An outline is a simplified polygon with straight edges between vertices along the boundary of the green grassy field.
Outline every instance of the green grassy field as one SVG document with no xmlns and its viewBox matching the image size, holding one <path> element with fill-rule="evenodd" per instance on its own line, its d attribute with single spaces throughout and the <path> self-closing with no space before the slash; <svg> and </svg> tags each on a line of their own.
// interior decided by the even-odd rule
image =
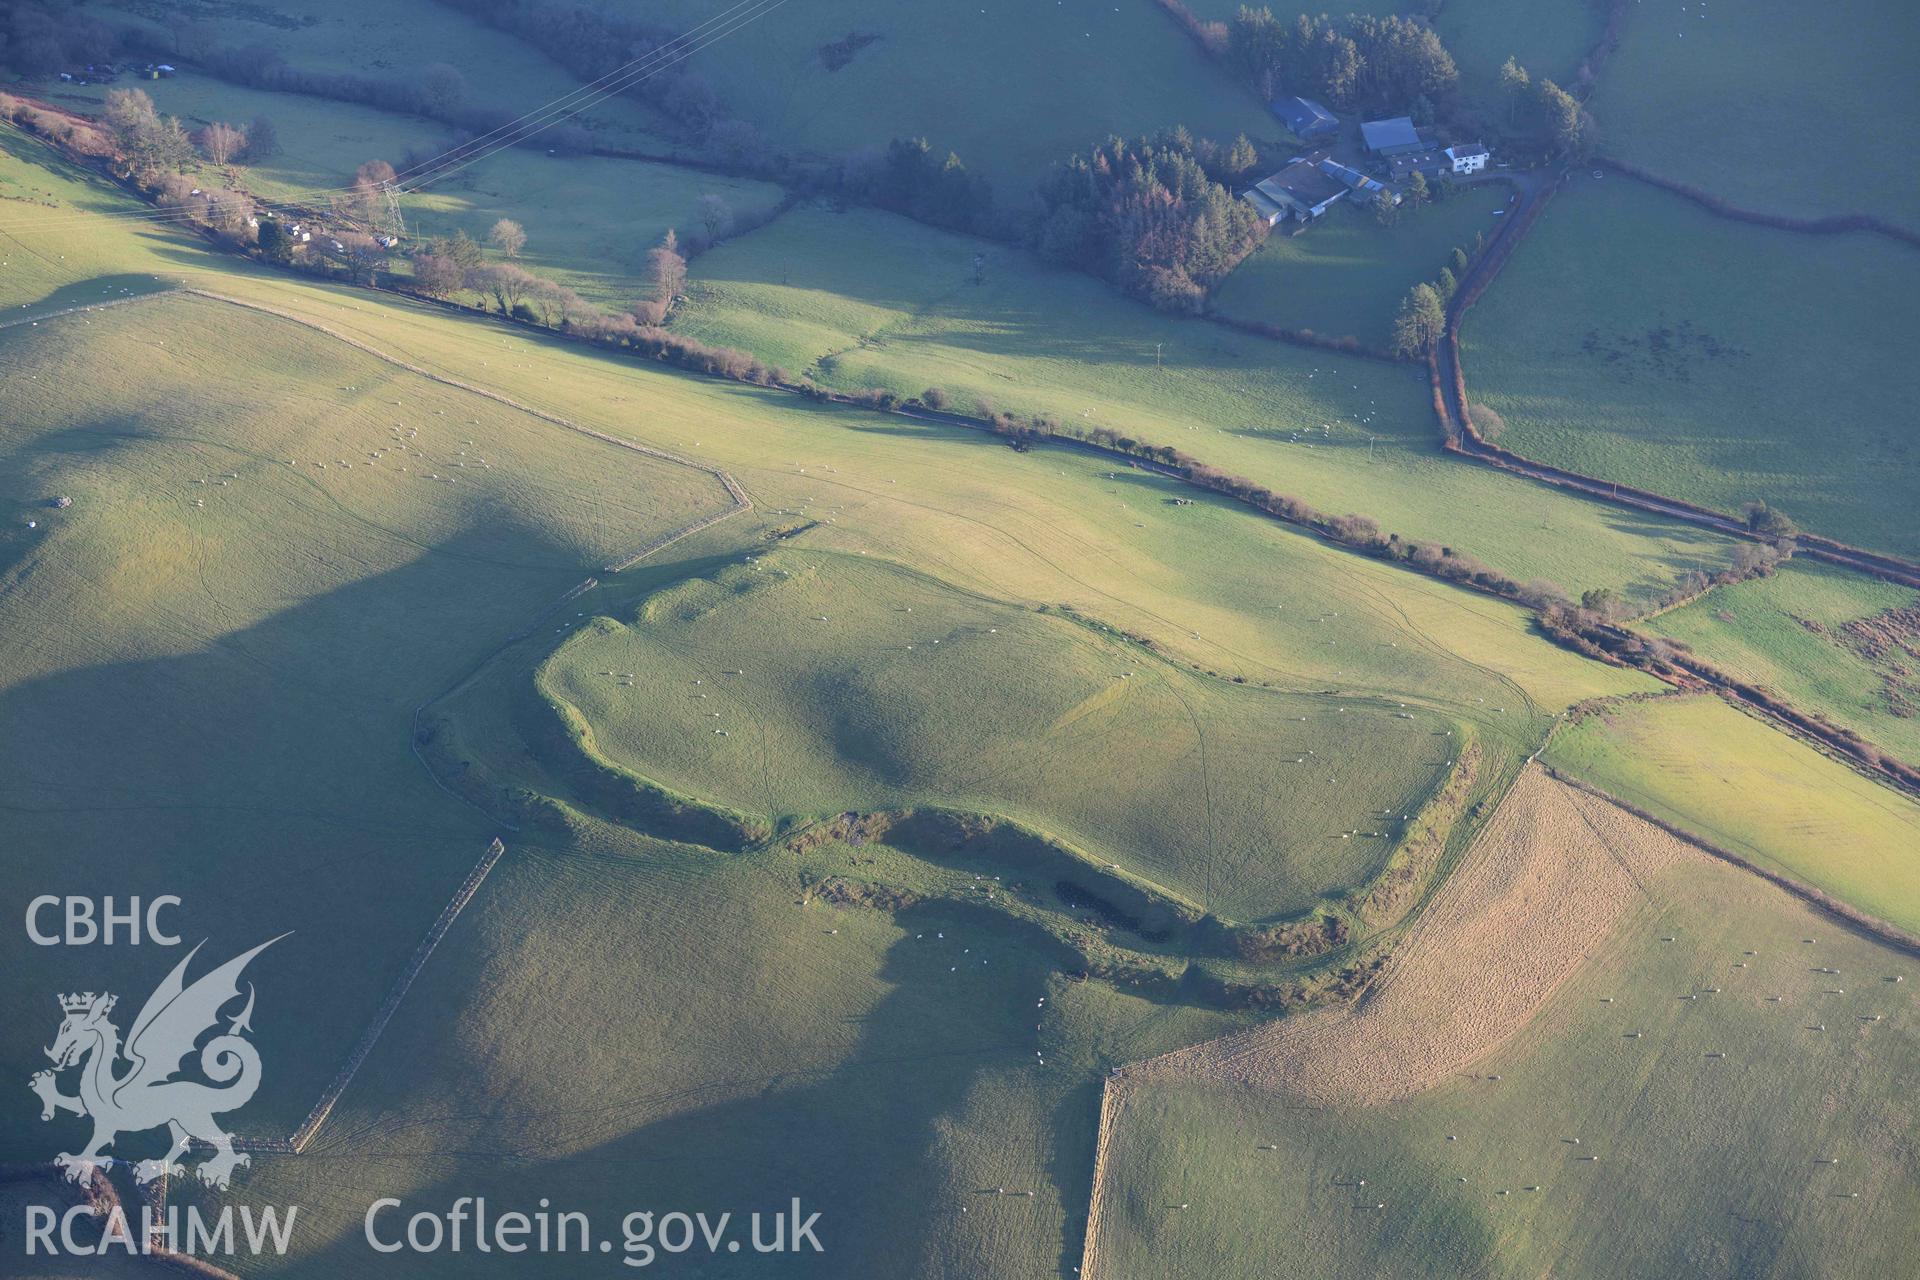
<svg viewBox="0 0 1920 1280">
<path fill-rule="evenodd" d="M 1433 26 L 1461 70 L 1461 90 L 1497 118 L 1504 106 L 1498 85 L 1498 71 L 1511 56 L 1536 79 L 1552 79 L 1564 87 L 1573 87 L 1575 74 L 1603 28 L 1602 6 L 1589 0 L 1448 0 L 1436 17 Z"/>
<path fill-rule="evenodd" d="M 454 67 L 467 85 L 467 104 L 521 114 L 574 93 L 580 83 L 556 63 L 510 35 L 493 30 L 450 7 L 434 4 L 395 6 L 375 0 L 347 0 L 295 14 L 249 4 L 184 8 L 161 0 L 122 0 L 89 8 L 100 20 L 159 30 L 190 65 L 208 49 L 267 48 L 300 70 L 350 73 L 388 82 L 418 82 L 436 64 Z M 624 143 L 646 134 L 653 122 L 651 110 L 622 96 L 599 102 L 582 115 L 580 122 L 603 138 Z M 308 121 L 318 99 L 298 98 L 302 107 L 279 122 Z M 159 82 L 161 88 L 201 78 L 189 65 L 175 79 Z M 241 123 L 251 117 L 228 114 L 215 117 Z M 137 82 L 152 92 L 154 83 Z"/>
<path fill-rule="evenodd" d="M 660 490 L 623 472 L 634 459 L 500 407 L 393 371 L 317 332 L 212 302 L 172 299 L 51 319 L 51 312 L 185 279 L 297 313 L 407 360 L 735 470 L 762 506 L 757 530 L 832 515 L 805 537 L 824 551 L 897 558 L 961 588 L 1027 604 L 1065 604 L 1153 638 L 1179 661 L 1292 689 L 1387 695 L 1468 720 L 1509 760 L 1538 744 L 1551 710 L 1586 697 L 1647 687 L 1641 678 L 1595 666 L 1530 634 L 1523 612 L 1324 545 L 1212 498 L 1176 508 L 1174 483 L 1063 450 L 1020 455 L 974 433 L 806 404 L 768 391 L 691 379 L 553 339 L 251 268 L 162 229 L 76 217 L 78 209 L 127 207 L 76 172 L 8 163 L 8 183 L 54 204 L 7 203 L 1 304 L 26 320 L 3 337 L 19 395 L 9 509 L 19 515 L 57 490 L 76 498 L 50 533 L 13 525 L 6 558 L 15 575 L 39 565 L 9 607 L 18 635 L 41 637 L 9 671 L 9 734 L 37 765 L 15 781 L 44 806 L 57 770 L 74 770 L 53 807 L 10 817 L 21 867 L 78 849 L 130 871 L 129 887 L 158 892 L 174 860 L 257 901 L 283 900 L 314 864 L 380 868 L 383 933 L 354 944 L 392 959 L 358 968 L 303 1006 L 314 1048 L 303 1068 L 283 1070 L 266 1125 L 300 1113 L 448 888 L 477 855 L 489 824 L 431 786 L 406 749 L 407 714 L 593 566 L 716 498 L 705 476 Z M 301 897 L 314 919 L 354 919 L 372 872 Z M 292 646 L 327 653 L 325 671 L 269 698 L 276 658 Z M 395 474 L 394 433 L 416 427 L 444 484 Z M 723 524 L 675 552 L 690 564 L 761 535 Z M 74 788 L 121 799 L 78 812 Z M 19 1044 L 41 1035 L 41 1019 L 22 1013 Z M 217 724 L 226 750 L 190 750 Z M 284 858 L 241 860 L 261 847 L 287 851 Z M 74 636 L 95 636 L 75 666 Z M 427 617 L 432 638 L 405 639 Z M 121 529 L 143 550 L 126 559 Z"/>
<path fill-rule="evenodd" d="M 1008 816 L 1039 828 L 1232 919 L 1289 916 L 1372 877 L 1453 756 L 1446 721 L 1369 700 L 1288 695 L 1201 678 L 1081 624 L 956 591 L 868 557 L 792 552 L 763 558 L 652 598 L 627 625 L 580 633 L 541 670 L 542 690 L 586 719 L 597 745 L 613 760 L 676 791 L 763 815 L 774 826 L 794 816 L 927 803 Z"/>
<path fill-rule="evenodd" d="M 1122 300 L 1097 281 L 1042 266 L 987 242 L 935 232 L 890 215 L 802 209 L 695 261 L 694 302 L 674 323 L 689 335 L 745 347 L 767 360 L 840 386 L 886 385 L 909 395 L 937 382 L 963 401 L 983 397 L 1007 408 L 1113 427 L 1174 444 L 1331 510 L 1364 510 L 1395 531 L 1456 546 L 1519 578 L 1547 577 L 1573 590 L 1615 585 L 1636 596 L 1658 593 L 1689 567 L 1722 565 L 1730 553 L 1726 542 L 1679 525 L 1615 511 L 1457 463 L 1436 449 L 1427 394 L 1411 372 L 1294 348 L 1208 325 L 1178 320 Z M 82 261 L 121 275 L 211 262 L 169 238 L 81 232 L 63 236 L 65 259 L 43 267 L 29 258 L 11 282 L 23 303 L 53 299 Z M 124 203 L 67 171 L 63 179 L 42 170 L 37 144 L 0 134 L 16 161 L 0 169 L 0 182 L 18 172 L 69 208 L 125 208 Z M 588 275 L 593 242 L 565 235 L 550 243 L 530 213 L 533 255 L 563 247 L 578 284 L 605 297 L 616 286 Z M 975 252 L 989 253 L 984 286 L 969 284 Z M 1323 436 L 1295 438 L 1322 423 L 1334 428 Z M 29 232 L 19 243 L 31 250 L 46 234 Z M 1147 366 L 1159 342 L 1165 368 Z"/>
<path fill-rule="evenodd" d="M 1257 141 L 1283 139 L 1285 128 L 1215 65 L 1149 0 L 1071 0 L 1003 8 L 822 0 L 778 7 L 690 61 L 733 112 L 757 124 L 772 141 L 810 154 L 837 155 L 885 145 L 894 137 L 926 136 L 941 153 L 951 150 L 993 182 L 998 203 L 1022 209 L 1033 184 L 1050 166 L 1115 134 L 1130 136 L 1177 124 L 1228 142 L 1241 131 Z M 710 18 L 715 7 L 695 0 L 668 0 L 651 8 L 652 20 L 681 29 Z M 850 36 L 876 36 L 835 71 L 823 62 L 821 49 Z"/>
<path fill-rule="evenodd" d="M 1712 696 L 1695 696 L 1629 704 L 1590 715 L 1556 734 L 1542 757 L 1550 763 L 1719 846 L 1824 891 L 1904 929 L 1920 930 L 1920 804 L 1868 779 Z"/>
<path fill-rule="evenodd" d="M 683 238 L 699 227 L 695 209 L 702 196 L 717 195 L 741 219 L 763 217 L 782 197 L 781 189 L 769 183 L 710 174 L 675 166 L 609 158 L 553 157 L 520 147 L 500 152 L 405 201 L 405 213 L 414 236 L 448 235 L 459 229 L 483 242 L 496 219 L 509 216 L 522 223 L 529 237 L 521 264 L 544 277 L 558 281 L 606 309 L 620 312 L 653 293 L 646 257 L 671 227 Z"/>
<path fill-rule="evenodd" d="M 1453 197 L 1403 217 L 1396 227 L 1381 227 L 1373 214 L 1343 202 L 1312 227 L 1296 236 L 1275 234 L 1227 278 L 1215 293 L 1212 306 L 1223 315 L 1312 332 L 1328 338 L 1354 337 L 1377 351 L 1389 348 L 1392 319 L 1401 299 L 1414 284 L 1435 279 L 1456 246 L 1472 254 L 1478 233 L 1491 233 L 1493 211 L 1504 207 L 1509 194 L 1504 186 L 1464 187 Z"/>
<path fill-rule="evenodd" d="M 1690 565 L 1725 562 L 1726 543 L 1675 524 L 1633 516 L 1459 463 L 1438 448 L 1427 384 L 1414 369 L 1293 347 L 1202 322 L 1171 317 L 1117 297 L 1099 282 L 985 242 L 938 233 L 887 214 L 800 209 L 695 261 L 688 305 L 673 327 L 709 341 L 734 345 L 838 388 L 884 386 L 908 396 L 939 385 L 964 409 L 982 399 L 1011 412 L 1048 413 L 1077 426 L 1103 425 L 1175 447 L 1333 511 L 1363 511 L 1391 530 L 1456 546 L 1519 578 L 1546 577 L 1575 590 L 1608 583 L 1638 595 L 1653 592 Z M 974 254 L 986 254 L 983 284 L 972 284 Z"/>
<path fill-rule="evenodd" d="M 1682 641 L 1703 658 L 1740 679 L 1774 690 L 1796 707 L 1818 712 L 1904 760 L 1920 759 L 1920 724 L 1915 715 L 1916 684 L 1911 670 L 1914 624 L 1910 619 L 1920 598 L 1912 590 L 1797 561 L 1772 576 L 1718 589 L 1704 599 L 1647 621 L 1642 630 Z"/>
<path fill-rule="evenodd" d="M 259 1026 L 290 1048 L 251 1123 L 285 1133 L 311 1104 L 441 905 L 485 847 L 491 826 L 434 785 L 409 754 L 410 712 L 601 562 L 727 501 L 712 477 L 590 441 L 471 394 L 433 385 L 287 324 L 208 301 L 164 298 L 0 331 L 0 369 L 9 390 L 0 469 L 0 587 L 8 603 L 0 623 L 0 733 L 10 760 L 1 806 L 9 900 L 69 887 L 184 898 L 185 933 L 236 950 L 292 927 L 299 933 L 262 961 L 280 998 L 262 1002 Z M 33 957 L 46 989 L 112 981 L 130 1003 L 155 979 L 129 947 Z M 23 1070 L 58 1011 L 38 986 L 6 1018 L 5 1059 Z M 25 934 L 15 929 L 4 944 L 8 968 L 27 965 Z M 6 1109 L 8 1149 L 24 1149 L 18 1109 Z"/>
<path fill-rule="evenodd" d="M 784 1209 L 793 1196 L 820 1213 L 821 1256 L 700 1260 L 702 1275 L 780 1275 L 1043 1274 L 1065 1273 L 1084 1209 L 1094 1110 L 1091 1077 L 1120 1054 L 1172 1046 L 1232 1029 L 1238 1019 L 1157 1005 L 1099 984 L 1065 982 L 1030 937 L 977 912 L 933 902 L 896 915 L 797 902 L 790 862 L 716 859 L 592 823 L 567 844 L 516 847 L 455 931 L 309 1158 L 256 1157 L 247 1196 L 302 1205 L 300 1255 L 261 1273 L 322 1276 L 387 1274 L 360 1239 L 368 1195 L 401 1196 L 412 1210 L 471 1194 L 532 1209 L 535 1194 L 594 1215 L 596 1229 L 618 1241 L 621 1216 L 638 1209 L 749 1213 Z M 524 1260 L 467 1253 L 410 1258 L 413 1275 L 524 1274 Z"/>
<path fill-rule="evenodd" d="M 1520 1035 L 1462 1076 L 1399 1103 L 1327 1109 L 1252 1090 L 1176 1082 L 1136 1085 L 1117 1121 L 1106 1176 L 1114 1191 L 1101 1234 L 1099 1277 L 1322 1277 L 1336 1258 L 1341 1275 L 1638 1277 L 1663 1274 L 1867 1275 L 1889 1272 L 1913 1248 L 1920 1189 L 1906 1136 L 1913 1122 L 1912 1081 L 1920 1066 L 1910 958 L 1856 936 L 1732 867 L 1695 864 L 1651 882 L 1648 897 Z M 1834 981 L 1809 967 L 1839 968 L 1846 995 L 1822 994 Z"/>
<path fill-rule="evenodd" d="M 1552 204 L 1463 326 L 1463 356 L 1471 397 L 1492 405 L 1508 425 L 1500 443 L 1525 455 L 1727 510 L 1763 498 L 1816 532 L 1901 555 L 1920 553 L 1920 529 L 1907 517 L 1920 473 L 1920 447 L 1904 410 L 1920 392 L 1920 372 L 1886 353 L 1920 336 L 1910 293 L 1920 285 L 1920 255 L 1874 236 L 1816 237 L 1727 222 L 1676 198 L 1629 181 L 1580 178 Z"/>
<path fill-rule="evenodd" d="M 282 1132 L 307 1109 L 439 906 L 501 824 L 437 785 L 415 754 L 413 710 L 432 698 L 462 733 L 488 771 L 571 803 L 569 759 L 532 752 L 512 721 L 542 679 L 584 714 L 605 753 L 688 791 L 776 819 L 852 805 L 943 802 L 1012 810 L 1225 911 L 1270 912 L 1365 875 L 1375 861 L 1312 846 L 1314 826 L 1417 800 L 1437 766 L 1404 737 L 1470 727 L 1490 801 L 1571 703 L 1657 686 L 1546 642 L 1523 610 L 1333 547 L 1165 478 L 1059 445 L 1017 453 L 983 434 L 692 377 L 543 334 L 246 265 L 174 233 L 81 215 L 130 206 L 77 171 L 29 163 L 17 141 L 1 162 L 0 293 L 1 374 L 9 391 L 0 465 L 0 744 L 19 767 L 0 784 L 6 892 L 185 893 L 189 936 L 299 930 L 262 962 L 258 1033 L 276 1065 L 245 1131 Z M 980 902 L 984 867 L 898 847 L 675 844 L 608 823 L 580 805 L 505 835 L 511 850 L 435 955 L 307 1156 L 257 1156 L 232 1198 L 303 1206 L 296 1257 L 248 1273 L 348 1277 L 390 1270 L 362 1244 L 361 1216 L 379 1194 L 438 1209 L 462 1194 L 591 1210 L 609 1234 L 628 1210 L 819 1208 L 828 1251 L 785 1274 L 1070 1275 L 1087 1206 L 1098 1086 L 1109 1067 L 1243 1028 L 1251 1019 L 1080 972 L 1063 914 Z M 1423 386 L 1406 370 L 1303 352 L 1135 309 L 1094 282 L 995 257 L 976 296 L 964 281 L 977 243 L 876 217 L 804 211 L 704 258 L 689 332 L 756 336 L 853 385 L 889 379 L 1141 428 L 1230 466 L 1267 465 L 1278 486 L 1579 585 L 1657 583 L 1726 547 L 1453 462 L 1433 448 Z M 1700 1102 L 1701 1155 L 1634 1194 L 1676 1199 L 1721 1157 L 1755 1169 L 1794 1142 L 1905 1132 L 1903 1074 L 1858 1054 L 1809 1064 L 1838 1096 L 1832 1117 L 1790 1072 Z M 590 427 L 728 469 L 756 504 L 603 584 L 510 645 L 541 605 L 621 553 L 723 501 L 711 476 L 657 462 L 394 367 L 295 321 L 185 296 L 53 317 L 178 281 L 214 288 Z M 30 959 L 36 982 L 8 1003 L 0 1063 L 20 1078 L 48 1038 L 51 989 L 151 984 L 151 955 Z M 1474 1129 L 1477 1151 L 1517 1159 L 1519 1128 L 1578 1091 L 1615 1032 L 1582 1026 L 1537 1051 L 1567 1054 L 1510 1123 Z M 1830 806 L 1831 826 L 1792 834 L 1783 860 L 1822 840 L 1871 852 L 1905 829 L 1817 769 L 1789 804 Z M 1291 784 L 1281 747 L 1303 729 L 1359 766 L 1369 791 Z M 1215 1104 L 1178 1139 L 1224 1170 L 1262 1118 Z M 1675 896 L 1710 927 L 1792 930 L 1712 881 Z M 409 1260 L 409 1275 L 522 1274 L 518 1259 L 446 1253 Z M 1834 883 L 1870 909 L 1905 885 L 1862 854 Z M 912 892 L 839 908 L 815 891 L 828 871 Z M 22 1094 L 0 1122 L 6 1150 L 55 1150 Z M 1232 1256 L 1149 1240 L 1188 1274 L 1232 1274 Z M 1896 1168 L 1860 1207 L 1911 1221 L 1909 1184 Z M 1290 1110 L 1291 1143 L 1354 1141 Z M 1631 1259 L 1676 1240 L 1656 1213 Z M 1142 1156 L 1141 1204 L 1173 1184 Z M 764 1259 L 716 1259 L 706 1274 L 745 1274 Z M 17 932 L 0 949 L 9 972 L 30 962 Z M 1382 1145 L 1416 1141 L 1406 1124 L 1375 1131 Z"/>
<path fill-rule="evenodd" d="M 241 184 L 264 199 L 294 201 L 322 208 L 330 197 L 351 185 L 356 168 L 367 161 L 384 158 L 397 166 L 410 149 L 436 155 L 444 146 L 448 128 L 430 120 L 327 99 L 250 89 L 194 74 L 185 74 L 169 80 L 62 89 L 45 95 L 53 104 L 87 115 L 97 115 L 110 88 L 135 87 L 149 95 L 162 115 L 177 115 L 190 130 L 221 120 L 242 126 L 261 114 L 273 120 L 280 140 L 274 155 L 239 166 Z M 214 170 L 207 166 L 201 173 L 211 181 Z"/>
<path fill-rule="evenodd" d="M 1705 8 L 1694 0 L 1656 0 L 1629 8 L 1625 37 L 1602 75 L 1591 105 L 1610 152 L 1668 178 L 1707 191 L 1738 206 L 1800 218 L 1851 212 L 1873 213 L 1910 227 L 1920 226 L 1920 197 L 1883 147 L 1884 133 L 1862 122 L 1911 120 L 1920 109 L 1920 91 L 1909 71 L 1917 18 L 1914 9 L 1866 0 L 1846 0 L 1812 9 L 1793 0 L 1731 0 Z"/>
<path fill-rule="evenodd" d="M 504 149 L 470 165 L 463 165 L 401 202 L 408 232 L 419 239 L 463 230 L 483 243 L 497 218 L 517 219 L 529 234 L 522 264 L 611 310 L 623 310 L 650 293 L 645 256 L 669 227 L 685 236 L 696 228 L 695 208 L 702 195 L 717 195 L 739 218 L 757 220 L 782 198 L 780 188 L 769 183 L 636 160 L 580 156 L 556 156 L 532 146 Z M 165 81 L 140 83 L 162 113 L 178 114 L 191 129 L 219 119 L 241 124 L 263 114 L 279 123 L 280 148 L 270 157 L 235 167 L 236 185 L 264 199 L 321 208 L 350 185 L 357 167 L 378 158 L 402 167 L 407 152 L 436 155 L 452 143 L 448 128 L 433 121 L 322 99 L 247 89 L 190 74 Z M 52 96 L 77 110 L 96 113 L 106 88 L 90 87 Z M 209 184 L 221 180 L 213 166 L 203 166 L 198 179 Z"/>
</svg>

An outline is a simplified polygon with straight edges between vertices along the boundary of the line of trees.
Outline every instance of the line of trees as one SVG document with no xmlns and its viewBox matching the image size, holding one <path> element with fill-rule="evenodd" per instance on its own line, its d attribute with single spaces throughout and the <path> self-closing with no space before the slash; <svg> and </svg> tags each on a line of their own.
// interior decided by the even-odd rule
<svg viewBox="0 0 1920 1280">
<path fill-rule="evenodd" d="M 1451 302 L 1461 280 L 1465 278 L 1470 262 L 1468 250 L 1457 246 L 1450 251 L 1446 265 L 1440 268 L 1433 281 L 1416 283 L 1403 298 L 1396 312 L 1392 328 L 1392 349 L 1395 354 L 1407 359 L 1423 359 L 1435 350 L 1444 333 L 1446 307 Z M 1493 410 L 1474 404 L 1468 410 L 1478 427 L 1483 413 L 1495 425 L 1495 432 L 1503 428 Z M 1476 237 L 1475 251 L 1480 248 L 1480 240 Z"/>
<path fill-rule="evenodd" d="M 1201 144 L 1182 128 L 1132 140 L 1115 138 L 1054 168 L 1039 186 L 1041 215 L 1034 240 L 1042 255 L 1106 278 L 1131 294 L 1165 310 L 1192 313 L 1202 309 L 1208 290 L 1265 240 L 1269 227 L 1247 202 L 1237 199 L 1205 166 L 1207 157 L 1222 169 L 1250 165 L 1258 158 L 1243 137 L 1225 151 Z"/>
</svg>

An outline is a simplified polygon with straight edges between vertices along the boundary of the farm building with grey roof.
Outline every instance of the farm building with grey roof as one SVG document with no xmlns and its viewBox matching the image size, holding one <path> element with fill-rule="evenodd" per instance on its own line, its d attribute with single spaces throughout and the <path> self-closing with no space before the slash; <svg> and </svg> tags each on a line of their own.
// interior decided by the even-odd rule
<svg viewBox="0 0 1920 1280">
<path fill-rule="evenodd" d="M 1294 160 L 1281 170 L 1264 179 L 1242 194 L 1271 226 L 1289 220 L 1307 222 L 1319 217 L 1329 207 L 1354 189 L 1337 171 L 1345 168 L 1325 159 L 1301 157 Z"/>
<path fill-rule="evenodd" d="M 1338 122 L 1331 112 L 1318 102 L 1298 96 L 1276 98 L 1269 107 L 1295 136 L 1305 140 L 1321 137 L 1337 131 Z"/>
<path fill-rule="evenodd" d="M 1424 145 L 1410 117 L 1403 116 L 1362 123 L 1361 128 L 1367 150 L 1378 155 L 1389 156 L 1403 152 L 1423 149 Z"/>
</svg>

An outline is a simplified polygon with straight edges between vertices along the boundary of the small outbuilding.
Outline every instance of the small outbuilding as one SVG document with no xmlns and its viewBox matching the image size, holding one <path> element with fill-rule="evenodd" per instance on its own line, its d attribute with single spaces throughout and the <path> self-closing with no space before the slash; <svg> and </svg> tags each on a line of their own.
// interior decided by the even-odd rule
<svg viewBox="0 0 1920 1280">
<path fill-rule="evenodd" d="M 1297 138 L 1307 141 L 1328 136 L 1338 131 L 1338 120 L 1328 109 L 1316 101 L 1297 96 L 1276 98 L 1269 106 L 1272 111 Z"/>
</svg>

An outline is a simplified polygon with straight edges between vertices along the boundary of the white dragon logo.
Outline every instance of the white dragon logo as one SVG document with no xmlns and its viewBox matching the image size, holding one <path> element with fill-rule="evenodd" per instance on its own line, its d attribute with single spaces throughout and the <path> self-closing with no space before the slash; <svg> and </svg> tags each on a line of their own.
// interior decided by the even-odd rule
<svg viewBox="0 0 1920 1280">
<path fill-rule="evenodd" d="M 225 1189 L 235 1168 L 249 1163 L 249 1157 L 234 1150 L 233 1137 L 214 1122 L 214 1113 L 236 1110 L 252 1098 L 260 1082 L 259 1052 L 240 1033 L 249 1031 L 255 996 L 249 983 L 245 1008 L 199 1050 L 200 1071 L 221 1088 L 191 1080 L 173 1080 L 205 1031 L 218 1028 L 221 1008 L 239 996 L 238 979 L 247 964 L 280 937 L 246 952 L 186 986 L 183 975 L 201 946 L 195 946 L 152 994 L 134 1021 L 123 1050 L 118 1029 L 108 1018 L 118 999 L 114 995 L 87 993 L 59 997 L 65 1017 L 52 1047 L 45 1051 L 55 1066 L 36 1073 L 28 1084 L 43 1102 L 42 1121 L 64 1110 L 93 1119 L 93 1139 L 78 1153 L 62 1153 L 56 1160 L 70 1181 L 85 1182 L 102 1162 L 101 1152 L 123 1135 L 168 1126 L 172 1143 L 165 1156 L 135 1163 L 135 1178 L 143 1184 L 166 1174 L 181 1176 L 187 1170 L 177 1161 L 196 1140 L 214 1147 L 214 1154 L 198 1166 L 197 1174 L 207 1185 Z M 80 1066 L 78 1096 L 60 1094 L 56 1074 Z M 118 1076 L 114 1069 L 123 1057 L 131 1066 Z"/>
</svg>

